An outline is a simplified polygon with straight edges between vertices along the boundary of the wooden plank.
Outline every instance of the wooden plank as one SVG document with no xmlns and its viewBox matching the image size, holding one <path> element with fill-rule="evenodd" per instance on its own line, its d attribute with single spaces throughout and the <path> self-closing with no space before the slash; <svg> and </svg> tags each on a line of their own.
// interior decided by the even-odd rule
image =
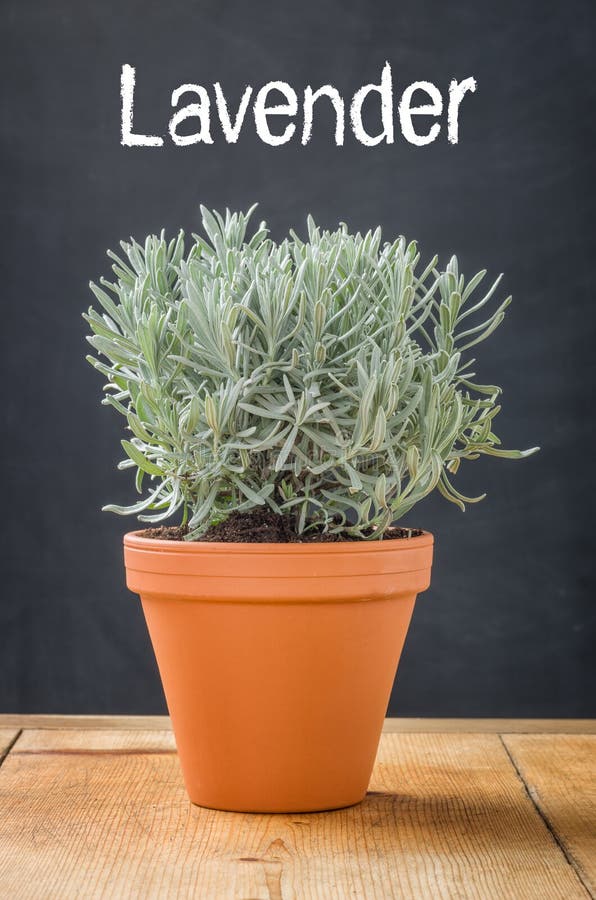
<svg viewBox="0 0 596 900">
<path fill-rule="evenodd" d="M 506 735 L 504 742 L 532 798 L 592 896 L 596 896 L 596 736 L 542 735 Z"/>
<path fill-rule="evenodd" d="M 492 718 L 386 718 L 383 729 L 384 733 L 493 733 L 497 734 L 512 733 L 543 733 L 596 734 L 596 719 L 514 719 Z"/>
<path fill-rule="evenodd" d="M 491 718 L 423 718 L 408 717 L 385 719 L 384 733 L 445 733 L 460 732 L 483 733 L 549 733 L 596 734 L 596 719 L 513 719 Z M 80 715 L 76 716 L 56 715 L 0 714 L 0 727 L 15 729 L 28 728 L 39 729 L 43 728 L 112 729 L 166 730 L 172 727 L 168 716 L 110 716 Z"/>
<path fill-rule="evenodd" d="M 23 729 L 24 728 L 57 728 L 96 729 L 103 728 L 111 730 L 122 728 L 126 730 L 138 729 L 143 730 L 162 730 L 171 728 L 171 723 L 168 716 L 81 715 L 17 714 L 0 714 L 0 727 Z"/>
<path fill-rule="evenodd" d="M 186 799 L 176 756 L 172 753 L 10 753 L 0 773 L 0 896 L 31 900 L 48 897 L 73 898 L 200 897 L 204 900 L 247 898 L 340 900 L 344 898 L 447 898 L 573 900 L 586 897 L 585 891 L 528 796 L 498 735 L 391 734 L 383 736 L 371 788 L 365 802 L 350 809 L 327 813 L 261 816 L 218 812 L 192 807 Z M 72 736 L 56 736 L 56 750 L 62 739 L 71 748 Z M 122 735 L 115 734 L 114 747 L 122 746 Z"/>
<path fill-rule="evenodd" d="M 145 730 L 135 729 L 131 730 L 83 729 L 54 729 L 27 729 L 23 731 L 17 747 L 11 752 L 22 754 L 48 752 L 67 753 L 171 753 L 176 751 L 173 733 L 169 730 Z"/>
</svg>

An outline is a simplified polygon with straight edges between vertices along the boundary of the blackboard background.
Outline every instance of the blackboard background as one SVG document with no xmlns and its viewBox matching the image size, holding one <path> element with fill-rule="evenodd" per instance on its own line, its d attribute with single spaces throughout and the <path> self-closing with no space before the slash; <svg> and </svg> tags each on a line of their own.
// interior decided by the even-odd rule
<svg viewBox="0 0 596 900">
<path fill-rule="evenodd" d="M 257 199 L 277 238 L 311 211 L 327 227 L 342 219 L 359 230 L 380 223 L 388 236 L 404 232 L 430 254 L 457 252 L 465 272 L 504 272 L 515 301 L 504 325 L 482 348 L 478 377 L 504 385 L 500 432 L 509 446 L 542 445 L 539 456 L 520 462 L 482 460 L 464 467 L 457 483 L 462 490 L 488 490 L 488 499 L 463 514 L 438 496 L 417 507 L 412 522 L 436 533 L 434 584 L 418 603 L 390 709 L 391 714 L 442 716 L 594 716 L 594 631 L 594 289 L 595 5 L 590 1 L 503 0 L 498 5 L 465 1 L 271 3 L 170 0 L 166 3 L 15 0 L 2 3 L 0 40 L 2 161 L 0 391 L 2 510 L 0 542 L 0 712 L 159 713 L 165 706 L 140 607 L 123 583 L 121 535 L 136 523 L 99 512 L 106 501 L 125 502 L 133 495 L 128 473 L 116 473 L 121 423 L 113 411 L 100 406 L 100 378 L 85 364 L 81 312 L 91 302 L 86 283 L 108 269 L 104 250 L 132 234 L 141 238 L 150 230 L 196 229 L 198 203 L 243 209 Z M 172 90 L 183 82 L 221 83 L 231 99 L 272 79 L 285 79 L 297 90 L 332 82 L 348 99 L 361 84 L 378 79 L 385 60 L 390 60 L 398 91 L 414 80 L 431 79 L 445 92 L 451 78 L 476 77 L 479 89 L 462 102 L 459 146 L 449 146 L 444 135 L 425 149 L 409 146 L 396 131 L 396 144 L 365 149 L 349 133 L 343 149 L 333 145 L 331 116 L 318 106 L 312 142 L 272 148 L 260 143 L 249 118 L 237 145 L 229 147 L 217 131 L 214 146 L 129 150 L 119 144 L 119 76 L 123 62 L 137 67 L 136 121 L 139 128 L 165 134 Z"/>
</svg>

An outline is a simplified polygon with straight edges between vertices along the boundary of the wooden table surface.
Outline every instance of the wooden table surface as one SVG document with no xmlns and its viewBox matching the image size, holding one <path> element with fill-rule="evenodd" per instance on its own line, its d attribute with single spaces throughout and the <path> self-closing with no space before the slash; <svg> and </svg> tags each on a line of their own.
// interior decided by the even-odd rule
<svg viewBox="0 0 596 900">
<path fill-rule="evenodd" d="M 595 794 L 596 722 L 586 720 L 387 720 L 369 792 L 363 804 L 344 810 L 318 814 L 262 815 L 216 812 L 192 806 L 186 798 L 169 723 L 166 717 L 90 717 L 0 716 L 0 898 L 66 900 L 73 898 L 170 898 L 294 900 L 357 898 L 470 898 L 507 900 L 594 897 L 596 890 L 596 798 Z"/>
</svg>

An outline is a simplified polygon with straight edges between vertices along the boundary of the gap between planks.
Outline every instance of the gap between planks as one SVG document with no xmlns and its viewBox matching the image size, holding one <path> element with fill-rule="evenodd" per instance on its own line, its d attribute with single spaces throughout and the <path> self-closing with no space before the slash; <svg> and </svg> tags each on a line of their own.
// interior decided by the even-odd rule
<svg viewBox="0 0 596 900">
<path fill-rule="evenodd" d="M 499 736 L 502 745 L 530 803 L 534 806 L 537 814 L 540 818 L 556 846 L 569 865 L 573 870 L 585 889 L 588 896 L 592 898 L 593 896 L 585 879 L 582 870 L 568 850 L 563 839 L 557 832 L 553 824 L 539 803 L 535 791 L 531 789 L 507 744 L 503 737 Z"/>
<path fill-rule="evenodd" d="M 596 897 L 596 830 L 594 826 L 596 809 L 596 735 L 531 735 L 500 735 L 500 740 L 520 781 L 553 840 L 575 873 L 590 898 Z"/>
<path fill-rule="evenodd" d="M 596 734 L 596 719 L 523 719 L 501 718 L 433 718 L 408 717 L 404 718 L 386 718 L 382 732 L 389 734 L 443 733 L 546 734 Z M 168 716 L 88 715 L 0 714 L 0 729 L 111 729 L 158 731 L 171 730 L 171 723 Z"/>
<path fill-rule="evenodd" d="M 6 728 L 0 727 L 0 768 L 4 761 L 13 748 L 22 733 L 22 729 Z"/>
</svg>

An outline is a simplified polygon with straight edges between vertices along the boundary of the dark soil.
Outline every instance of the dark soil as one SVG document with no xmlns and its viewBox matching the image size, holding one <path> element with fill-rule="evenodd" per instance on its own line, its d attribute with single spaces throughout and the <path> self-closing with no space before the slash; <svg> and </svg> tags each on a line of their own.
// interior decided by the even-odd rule
<svg viewBox="0 0 596 900">
<path fill-rule="evenodd" d="M 226 520 L 211 526 L 198 540 L 213 542 L 276 543 L 323 543 L 353 541 L 360 541 L 360 538 L 347 534 L 334 534 L 312 531 L 300 535 L 296 532 L 291 518 L 277 514 L 268 508 L 259 508 L 246 512 L 233 512 Z M 177 541 L 183 540 L 188 531 L 187 526 L 162 526 L 154 528 L 149 528 L 140 532 L 143 537 Z M 393 527 L 385 532 L 384 539 L 405 539 L 422 535 L 422 530 Z"/>
<path fill-rule="evenodd" d="M 179 541 L 183 540 L 188 531 L 187 526 L 160 526 L 142 530 L 138 533 L 143 537 L 162 540 Z"/>
</svg>

